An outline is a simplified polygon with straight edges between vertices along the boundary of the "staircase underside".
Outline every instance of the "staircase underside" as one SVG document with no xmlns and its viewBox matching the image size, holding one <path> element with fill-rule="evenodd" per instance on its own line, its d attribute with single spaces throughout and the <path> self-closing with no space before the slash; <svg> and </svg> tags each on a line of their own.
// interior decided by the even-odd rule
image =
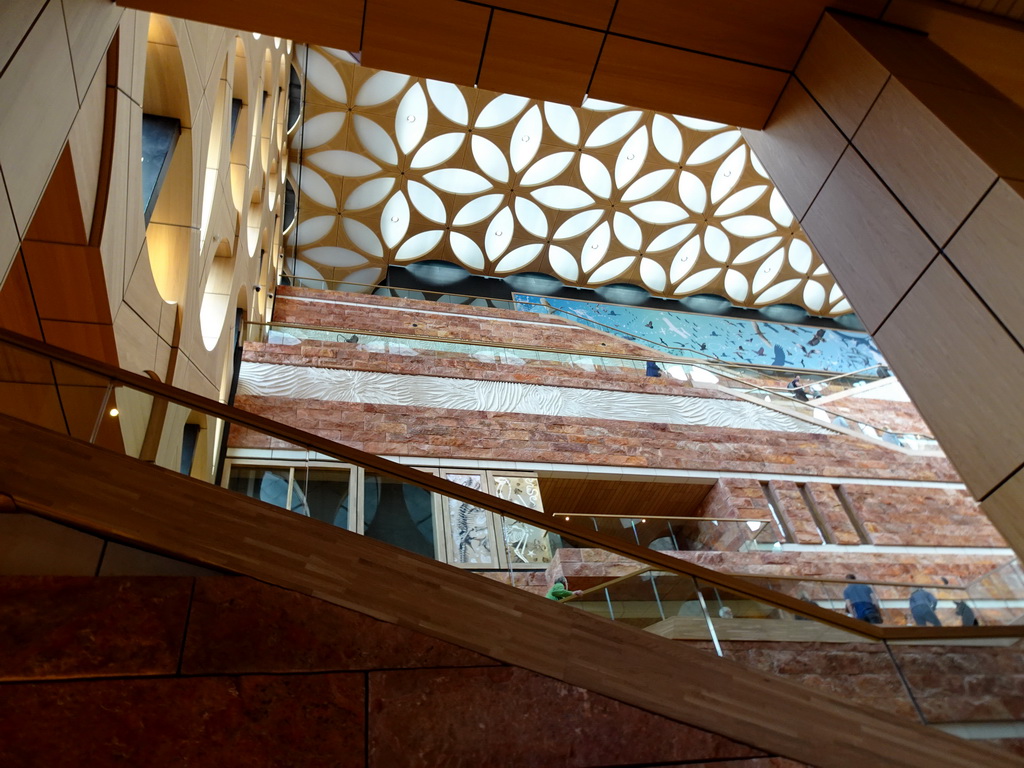
<svg viewBox="0 0 1024 768">
<path fill-rule="evenodd" d="M 893 721 L 886 713 L 852 707 L 833 697 L 635 629 L 561 605 L 357 535 L 7 417 L 0 417 L 0 492 L 9 494 L 19 506 L 64 523 L 197 563 L 206 564 L 309 595 L 447 641 L 485 655 L 792 759 L 823 766 L 964 766 L 1020 764 L 1010 754 L 985 745 L 968 742 L 919 725 Z"/>
</svg>

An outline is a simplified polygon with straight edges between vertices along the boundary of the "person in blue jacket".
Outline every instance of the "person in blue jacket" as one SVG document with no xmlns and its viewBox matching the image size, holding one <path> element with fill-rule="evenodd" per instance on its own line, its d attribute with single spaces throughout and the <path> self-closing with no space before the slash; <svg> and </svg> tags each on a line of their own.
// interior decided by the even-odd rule
<svg viewBox="0 0 1024 768">
<path fill-rule="evenodd" d="M 855 618 L 877 624 L 883 624 L 878 601 L 872 588 L 868 584 L 852 583 L 846 587 L 843 594 L 846 604 L 846 608 L 849 615 Z M 857 578 L 855 574 L 848 574 L 847 579 L 854 582 Z"/>
<path fill-rule="evenodd" d="M 927 625 L 938 626 L 942 625 L 935 612 L 938 601 L 934 595 L 923 588 L 919 588 L 910 595 L 909 601 L 909 605 L 914 622 L 918 626 L 925 626 Z"/>
</svg>

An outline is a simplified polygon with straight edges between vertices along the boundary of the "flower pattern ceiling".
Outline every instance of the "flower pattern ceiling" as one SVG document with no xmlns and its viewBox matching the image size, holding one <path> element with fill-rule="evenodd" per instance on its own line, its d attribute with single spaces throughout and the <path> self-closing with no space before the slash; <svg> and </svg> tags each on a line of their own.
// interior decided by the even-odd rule
<svg viewBox="0 0 1024 768">
<path fill-rule="evenodd" d="M 658 297 L 677 298 L 697 293 L 717 293 L 738 306 L 759 307 L 781 302 L 800 305 L 814 315 L 837 316 L 853 310 L 736 127 L 592 100 L 579 108 L 359 67 L 343 50 L 298 46 L 296 65 L 305 81 L 303 120 L 293 131 L 291 180 L 298 193 L 298 218 L 287 231 L 298 277 L 375 284 L 390 265 L 429 259 L 455 262 L 473 274 L 501 276 L 526 270 L 554 275 L 565 284 L 592 288 L 611 283 L 634 283 Z"/>
</svg>

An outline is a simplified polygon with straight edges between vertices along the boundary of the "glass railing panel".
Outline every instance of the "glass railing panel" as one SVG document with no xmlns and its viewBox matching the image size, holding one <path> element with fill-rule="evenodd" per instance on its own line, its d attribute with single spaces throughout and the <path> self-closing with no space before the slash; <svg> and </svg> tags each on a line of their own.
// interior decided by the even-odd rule
<svg viewBox="0 0 1024 768">
<path fill-rule="evenodd" d="M 965 589 L 969 599 L 965 602 L 970 611 L 958 606 L 958 614 L 966 626 L 973 620 L 977 620 L 981 624 L 1011 624 L 1020 623 L 1024 617 L 1024 572 L 1019 559 L 1015 558 L 975 581 Z"/>
<path fill-rule="evenodd" d="M 978 638 L 970 639 L 888 641 L 888 646 L 925 720 L 930 723 L 1024 721 L 1024 668 L 1021 664 L 1019 638 Z"/>
<path fill-rule="evenodd" d="M 774 544 L 783 540 L 772 521 L 765 519 L 742 519 L 680 516 L 622 517 L 611 515 L 590 515 L 574 513 L 566 516 L 566 521 L 584 531 L 593 530 L 631 544 L 658 551 L 744 551 Z"/>
<path fill-rule="evenodd" d="M 787 610 L 705 582 L 697 581 L 711 614 L 714 630 L 725 657 L 762 672 L 780 676 L 791 681 L 838 696 L 852 703 L 877 709 L 906 720 L 918 720 L 916 709 L 884 644 L 839 627 L 826 625 Z M 821 607 L 830 608 L 835 604 L 834 592 L 825 584 L 761 581 L 759 585 L 773 587 Z"/>
<path fill-rule="evenodd" d="M 688 576 L 645 568 L 633 570 L 626 575 L 611 579 L 578 575 L 569 580 L 568 588 L 582 592 L 565 601 L 575 608 L 674 640 L 684 639 L 693 643 L 702 650 L 717 653 L 709 619 L 694 578 Z"/>
</svg>

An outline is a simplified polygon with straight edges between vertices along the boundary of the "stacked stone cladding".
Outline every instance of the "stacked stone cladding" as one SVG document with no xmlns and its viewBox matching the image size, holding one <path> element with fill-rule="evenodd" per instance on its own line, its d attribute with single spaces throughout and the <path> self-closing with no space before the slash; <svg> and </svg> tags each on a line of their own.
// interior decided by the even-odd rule
<svg viewBox="0 0 1024 768">
<path fill-rule="evenodd" d="M 912 403 L 906 402 L 879 400 L 859 397 L 848 397 L 827 403 L 824 407 L 831 411 L 852 419 L 887 428 L 893 431 L 927 435 L 933 435 L 931 430 Z"/>
<path fill-rule="evenodd" d="M 868 442 L 845 436 L 712 427 L 440 408 L 406 408 L 402 406 L 239 395 L 235 406 L 318 434 L 326 438 L 379 455 L 598 465 L 643 468 L 688 469 L 708 472 L 731 471 L 842 477 L 958 482 L 958 476 L 944 457 L 902 454 Z M 261 435 L 232 431 L 231 446 L 255 448 L 271 447 L 275 442 Z"/>
<path fill-rule="evenodd" d="M 274 312 L 274 322 L 376 333 L 421 336 L 440 340 L 455 339 L 486 342 L 502 345 L 547 347 L 594 354 L 611 353 L 642 357 L 657 354 L 650 348 L 555 316 L 510 310 L 457 305 L 418 300 L 321 291 L 294 287 L 281 287 L 277 294 Z"/>
</svg>

